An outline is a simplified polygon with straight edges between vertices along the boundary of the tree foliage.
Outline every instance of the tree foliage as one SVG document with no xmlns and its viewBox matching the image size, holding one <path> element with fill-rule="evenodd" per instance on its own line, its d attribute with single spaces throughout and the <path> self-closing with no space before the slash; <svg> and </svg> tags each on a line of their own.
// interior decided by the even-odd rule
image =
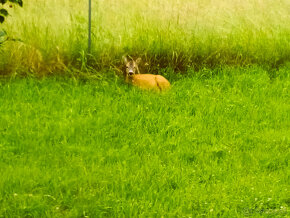
<svg viewBox="0 0 290 218">
<path fill-rule="evenodd" d="M 12 4 L 15 4 L 20 6 L 21 8 L 23 5 L 23 1 L 21 0 L 0 0 L 0 4 L 2 5 L 2 8 L 0 8 L 0 23 L 3 23 L 8 15 L 9 15 L 8 10 L 3 7 L 5 4 L 9 4 L 9 7 L 12 7 Z"/>
<path fill-rule="evenodd" d="M 17 5 L 21 7 L 23 6 L 23 1 L 21 0 L 0 0 L 0 24 L 2 24 L 6 19 L 6 18 L 9 14 L 8 9 L 7 11 L 6 7 L 4 8 L 5 5 L 9 5 L 10 8 L 12 8 L 13 4 Z M 6 31 L 4 29 L 0 28 L 0 45 L 5 42 L 8 38 Z"/>
</svg>

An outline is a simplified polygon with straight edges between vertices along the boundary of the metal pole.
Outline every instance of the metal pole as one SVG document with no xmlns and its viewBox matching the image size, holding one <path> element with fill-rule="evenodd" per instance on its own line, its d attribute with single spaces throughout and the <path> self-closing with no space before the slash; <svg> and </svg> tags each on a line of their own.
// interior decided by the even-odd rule
<svg viewBox="0 0 290 218">
<path fill-rule="evenodd" d="M 91 0 L 89 0 L 89 4 L 88 19 L 88 52 L 90 55 L 91 51 Z"/>
</svg>

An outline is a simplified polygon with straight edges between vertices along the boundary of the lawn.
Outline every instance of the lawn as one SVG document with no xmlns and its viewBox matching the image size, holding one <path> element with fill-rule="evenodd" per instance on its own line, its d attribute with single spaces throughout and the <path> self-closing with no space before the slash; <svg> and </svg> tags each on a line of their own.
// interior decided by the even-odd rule
<svg viewBox="0 0 290 218">
<path fill-rule="evenodd" d="M 282 68 L 276 72 L 274 77 L 260 67 L 232 68 L 224 67 L 210 76 L 211 70 L 205 70 L 179 77 L 168 72 L 163 72 L 172 83 L 171 91 L 160 94 L 141 91 L 124 83 L 117 77 L 112 76 L 98 81 L 49 77 L 38 79 L 31 78 L 6 80 L 0 80 L 0 217 L 170 217 L 174 216 L 181 217 L 236 217 L 251 216 L 276 217 L 289 216 L 290 197 L 289 180 L 290 91 L 289 68 Z"/>
</svg>

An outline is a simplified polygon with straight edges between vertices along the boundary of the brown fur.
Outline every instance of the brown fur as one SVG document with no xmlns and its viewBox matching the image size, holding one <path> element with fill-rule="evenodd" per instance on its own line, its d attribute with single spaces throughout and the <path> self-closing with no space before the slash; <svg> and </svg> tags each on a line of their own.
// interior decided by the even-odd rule
<svg viewBox="0 0 290 218">
<path fill-rule="evenodd" d="M 145 74 L 140 74 L 138 66 L 138 64 L 141 60 L 139 57 L 136 61 L 132 60 L 128 61 L 127 57 L 123 57 L 124 62 L 126 66 L 126 70 L 124 74 L 126 82 L 130 83 L 134 86 L 138 87 L 143 90 L 147 90 L 164 91 L 170 89 L 170 84 L 168 80 L 162 76 L 161 75 Z"/>
</svg>

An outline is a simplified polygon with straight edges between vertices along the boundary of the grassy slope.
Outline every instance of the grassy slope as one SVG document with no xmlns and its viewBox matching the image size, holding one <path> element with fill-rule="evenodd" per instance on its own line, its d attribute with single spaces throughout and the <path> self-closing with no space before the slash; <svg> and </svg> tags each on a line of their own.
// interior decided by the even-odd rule
<svg viewBox="0 0 290 218">
<path fill-rule="evenodd" d="M 212 78 L 204 78 L 202 74 L 192 78 L 184 78 L 174 83 L 170 93 L 159 95 L 139 91 L 118 81 L 81 83 L 73 80 L 67 81 L 48 79 L 38 81 L 30 79 L 0 82 L 0 217 L 9 217 L 30 215 L 34 217 L 49 216 L 91 217 L 102 216 L 152 216 L 156 215 L 213 216 L 222 215 L 229 217 L 248 215 L 276 216 L 289 214 L 289 176 L 288 165 L 289 157 L 290 89 L 289 71 L 281 70 L 276 79 L 270 80 L 266 73 L 259 69 L 252 68 L 245 70 L 234 69 L 225 71 Z"/>
<path fill-rule="evenodd" d="M 290 48 L 290 12 L 290 5 L 288 0 L 272 1 L 247 0 L 243 1 L 221 0 L 216 1 L 204 0 L 185 0 L 181 1 L 171 0 L 141 0 L 137 1 L 125 0 L 105 0 L 100 1 L 93 1 L 93 39 L 93 56 L 89 59 L 89 64 L 99 68 L 118 65 L 123 54 L 127 53 L 134 56 L 142 56 L 144 60 L 148 62 L 153 72 L 157 65 L 164 67 L 170 66 L 176 69 L 185 70 L 189 65 L 197 68 L 202 65 L 213 66 L 226 64 L 233 65 L 245 65 L 255 63 L 277 67 L 289 60 Z M 33 72 L 46 71 L 54 73 L 56 69 L 62 69 L 71 64 L 78 67 L 87 62 L 85 54 L 87 47 L 87 0 L 82 0 L 72 4 L 66 0 L 39 1 L 25 1 L 24 8 L 10 10 L 11 15 L 4 26 L 12 37 L 21 38 L 26 43 L 9 42 L 4 46 L 0 61 L 0 74 L 5 74 L 29 70 Z"/>
</svg>

